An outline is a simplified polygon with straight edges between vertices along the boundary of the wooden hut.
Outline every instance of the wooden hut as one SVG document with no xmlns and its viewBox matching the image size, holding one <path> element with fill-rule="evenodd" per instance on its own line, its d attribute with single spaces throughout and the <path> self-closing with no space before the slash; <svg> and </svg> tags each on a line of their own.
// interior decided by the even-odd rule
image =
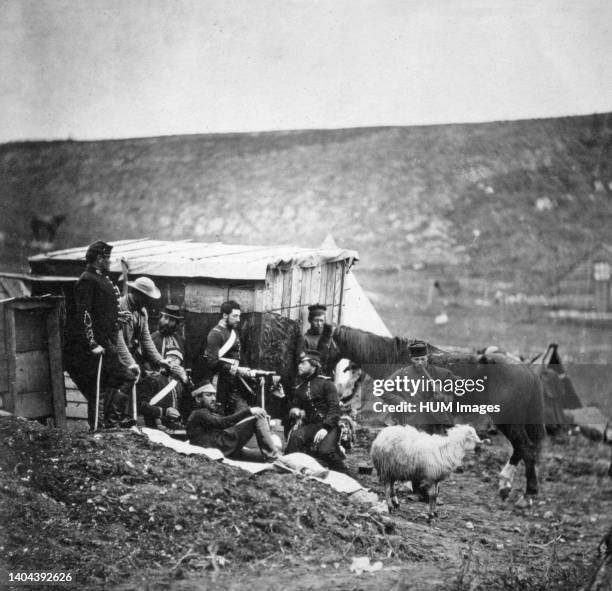
<svg viewBox="0 0 612 591">
<path fill-rule="evenodd" d="M 66 427 L 65 401 L 60 338 L 63 307 L 63 299 L 59 297 L 13 297 L 0 301 L 0 407 L 2 411 L 28 418 L 43 419 L 52 418 L 56 427 Z"/>
<path fill-rule="evenodd" d="M 141 239 L 112 242 L 111 277 L 118 282 L 120 278 L 122 257 L 128 261 L 130 281 L 139 276 L 149 276 L 162 292 L 159 308 L 166 304 L 176 304 L 184 310 L 185 317 L 186 365 L 194 368 L 209 330 L 218 322 L 221 302 L 231 299 L 238 301 L 243 311 L 242 339 L 245 353 L 243 363 L 251 367 L 276 371 L 288 382 L 295 369 L 295 348 L 298 336 L 306 322 L 308 305 L 321 302 L 328 307 L 328 322 L 341 323 L 345 275 L 359 255 L 354 251 L 337 248 L 304 248 L 289 246 L 257 246 L 214 243 L 178 242 Z M 51 292 L 65 294 L 67 315 L 73 310 L 72 287 L 85 266 L 86 246 L 32 256 L 29 260 L 32 273 L 32 289 L 34 294 Z M 154 310 L 150 319 L 154 329 L 158 317 Z"/>
<path fill-rule="evenodd" d="M 602 314 L 612 311 L 611 277 L 612 259 L 612 246 L 605 244 L 598 244 L 586 253 L 568 270 L 561 276 L 557 278 L 555 296 L 560 306 L 573 309 L 591 311 Z"/>
<path fill-rule="evenodd" d="M 30 295 L 29 283 L 24 278 L 23 274 L 11 273 L 0 271 L 0 301 L 11 298 L 26 297 Z"/>
</svg>

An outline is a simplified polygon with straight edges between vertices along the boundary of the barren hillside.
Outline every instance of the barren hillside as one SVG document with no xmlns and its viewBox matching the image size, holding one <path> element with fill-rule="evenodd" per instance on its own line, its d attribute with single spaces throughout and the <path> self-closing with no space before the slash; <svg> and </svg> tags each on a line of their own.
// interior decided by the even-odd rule
<svg viewBox="0 0 612 591">
<path fill-rule="evenodd" d="M 30 219 L 33 214 L 68 214 L 59 231 L 55 247 L 72 246 L 100 237 L 115 239 L 147 236 L 163 238 L 316 245 L 330 232 L 342 246 L 357 248 L 362 256 L 361 268 L 451 267 L 454 275 L 503 279 L 537 291 L 597 241 L 605 240 L 612 221 L 611 133 L 605 115 L 545 120 L 442 126 L 184 136 L 93 142 L 72 141 L 13 143 L 0 146 L 0 199 L 4 214 L 0 220 L 3 267 L 17 268 L 29 253 Z"/>
</svg>

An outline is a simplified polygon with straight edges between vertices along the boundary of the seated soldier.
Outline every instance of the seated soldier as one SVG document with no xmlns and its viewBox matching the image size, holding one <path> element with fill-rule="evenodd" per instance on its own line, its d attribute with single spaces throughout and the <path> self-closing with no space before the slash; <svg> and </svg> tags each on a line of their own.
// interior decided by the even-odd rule
<svg viewBox="0 0 612 591">
<path fill-rule="evenodd" d="M 272 462 L 280 456 L 280 450 L 275 444 L 271 434 L 265 410 L 259 407 L 248 407 L 226 416 L 221 414 L 222 410 L 216 400 L 216 389 L 210 382 L 206 381 L 192 392 L 196 407 L 189 417 L 187 424 L 187 438 L 191 444 L 206 447 L 213 447 L 219 449 L 226 457 L 239 458 L 248 454 L 242 449 L 254 434 L 261 453 L 256 459 Z"/>
<path fill-rule="evenodd" d="M 161 312 L 157 330 L 151 334 L 151 339 L 163 358 L 169 349 L 177 349 L 183 354 L 185 350 L 183 337 L 180 333 L 184 318 L 178 305 L 167 304 Z"/>
<path fill-rule="evenodd" d="M 298 380 L 293 397 L 290 401 L 291 409 L 288 415 L 300 419 L 300 424 L 290 432 L 285 454 L 297 452 L 311 453 L 314 447 L 314 454 L 327 463 L 330 469 L 345 472 L 344 456 L 339 447 L 340 430 L 339 426 L 340 410 L 338 395 L 334 383 L 327 377 L 320 375 L 320 355 L 318 351 L 308 350 L 300 354 L 300 362 L 298 366 Z"/>
<path fill-rule="evenodd" d="M 177 349 L 168 349 L 165 353 L 165 360 L 172 367 L 170 371 L 163 370 L 159 372 L 149 372 L 141 381 L 138 388 L 138 408 L 144 419 L 145 427 L 174 430 L 184 428 L 184 424 L 193 408 L 193 401 L 189 394 L 190 380 L 185 370 L 182 366 L 183 358 L 182 352 Z M 171 380 L 175 381 L 174 387 L 152 405 L 150 400 L 155 400 L 155 396 L 170 384 Z"/>
</svg>

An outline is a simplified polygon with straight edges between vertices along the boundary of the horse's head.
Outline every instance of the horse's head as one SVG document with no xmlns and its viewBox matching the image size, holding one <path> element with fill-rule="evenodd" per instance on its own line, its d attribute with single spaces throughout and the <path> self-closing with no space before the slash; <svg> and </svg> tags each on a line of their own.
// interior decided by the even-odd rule
<svg viewBox="0 0 612 591">
<path fill-rule="evenodd" d="M 333 337 L 338 359 L 343 358 L 349 359 L 362 366 L 368 364 L 392 364 L 407 363 L 409 359 L 408 345 L 410 340 L 400 337 L 387 337 L 346 326 L 338 326 L 334 332 Z"/>
</svg>

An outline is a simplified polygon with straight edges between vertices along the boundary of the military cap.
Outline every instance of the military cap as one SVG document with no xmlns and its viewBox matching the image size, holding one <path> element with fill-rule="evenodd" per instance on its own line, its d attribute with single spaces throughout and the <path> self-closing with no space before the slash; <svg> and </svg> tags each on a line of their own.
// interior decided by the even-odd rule
<svg viewBox="0 0 612 591">
<path fill-rule="evenodd" d="M 320 365 L 321 361 L 321 357 L 319 351 L 315 350 L 304 350 L 300 355 L 300 361 L 307 361 L 314 362 Z"/>
<path fill-rule="evenodd" d="M 216 393 L 216 390 L 213 384 L 208 380 L 204 380 L 190 393 L 194 397 L 201 394 L 210 393 Z"/>
<path fill-rule="evenodd" d="M 173 356 L 177 358 L 182 362 L 183 360 L 183 354 L 181 350 L 177 348 L 173 347 L 169 348 L 165 351 L 165 358 L 170 357 L 168 356 Z"/>
<path fill-rule="evenodd" d="M 418 340 L 411 343 L 408 348 L 411 357 L 424 357 L 428 355 L 427 343 L 423 341 Z"/>
<path fill-rule="evenodd" d="M 325 315 L 327 308 L 325 305 L 321 304 L 314 304 L 307 307 L 309 312 L 308 317 L 309 320 L 313 318 L 318 316 Z"/>
<path fill-rule="evenodd" d="M 85 257 L 87 262 L 94 262 L 98 256 L 110 256 L 113 246 L 110 245 L 102 241 L 96 241 L 88 246 Z"/>
<path fill-rule="evenodd" d="M 170 318 L 172 318 L 178 321 L 183 321 L 184 319 L 181 313 L 180 307 L 176 305 L 168 304 L 163 308 L 162 314 Z"/>
</svg>

